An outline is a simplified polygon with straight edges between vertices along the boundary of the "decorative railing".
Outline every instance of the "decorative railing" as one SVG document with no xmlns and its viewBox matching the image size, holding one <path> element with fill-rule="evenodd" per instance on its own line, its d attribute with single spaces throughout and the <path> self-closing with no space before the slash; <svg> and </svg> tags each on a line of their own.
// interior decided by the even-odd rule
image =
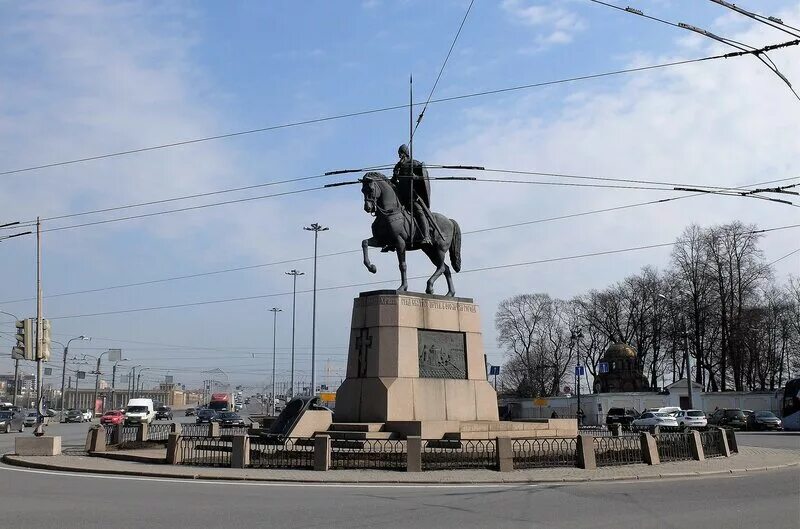
<svg viewBox="0 0 800 529">
<path fill-rule="evenodd" d="M 185 465 L 212 466 L 222 466 L 229 467 L 231 464 L 231 456 L 232 446 L 231 441 L 215 437 L 197 436 L 180 436 L 178 440 L 178 450 L 180 453 L 179 463 Z"/>
<path fill-rule="evenodd" d="M 394 470 L 405 470 L 407 465 L 406 441 L 383 439 L 362 439 L 364 440 L 333 441 L 331 452 L 331 469 L 371 469 Z"/>
<path fill-rule="evenodd" d="M 661 462 L 692 460 L 694 459 L 692 452 L 691 445 L 692 439 L 691 434 L 681 433 L 661 433 L 654 436 L 659 457 Z"/>
<path fill-rule="evenodd" d="M 735 439 L 735 431 L 731 428 L 725 428 L 724 431 L 727 438 L 728 444 L 731 452 L 735 452 L 738 453 L 738 446 Z"/>
<path fill-rule="evenodd" d="M 618 437 L 598 437 L 594 439 L 594 443 L 595 457 L 597 466 L 608 466 L 643 463 L 640 438 L 637 436 L 622 436 Z"/>
<path fill-rule="evenodd" d="M 195 424 L 190 424 L 181 424 L 181 435 L 188 436 L 208 436 L 209 430 L 209 423 Z"/>
<path fill-rule="evenodd" d="M 125 426 L 123 425 L 119 427 L 121 430 L 119 439 L 120 443 L 133 442 L 137 440 L 139 428 L 138 426 Z"/>
<path fill-rule="evenodd" d="M 167 441 L 172 430 L 172 424 L 166 423 L 154 423 L 149 425 L 148 430 L 148 441 Z"/>
<path fill-rule="evenodd" d="M 287 438 L 279 442 L 257 437 L 250 437 L 249 467 L 257 468 L 279 468 L 312 469 L 314 465 L 314 438 Z"/>
<path fill-rule="evenodd" d="M 515 469 L 550 467 L 572 467 L 576 465 L 576 457 L 577 442 L 575 438 L 537 438 L 533 439 L 512 439 L 513 461 Z"/>
<path fill-rule="evenodd" d="M 225 428 L 220 428 L 220 436 L 225 437 L 239 436 L 248 435 L 248 427 L 227 427 Z"/>
<path fill-rule="evenodd" d="M 722 430 L 718 429 L 711 430 L 700 432 L 702 446 L 705 458 L 722 457 L 725 455 L 722 450 Z"/>
<path fill-rule="evenodd" d="M 117 425 L 104 425 L 103 427 L 105 431 L 105 445 L 112 445 L 114 441 L 114 437 L 115 431 L 121 426 Z"/>
<path fill-rule="evenodd" d="M 496 446 L 496 439 L 486 440 L 422 440 L 422 470 L 471 469 L 497 469 Z"/>
</svg>

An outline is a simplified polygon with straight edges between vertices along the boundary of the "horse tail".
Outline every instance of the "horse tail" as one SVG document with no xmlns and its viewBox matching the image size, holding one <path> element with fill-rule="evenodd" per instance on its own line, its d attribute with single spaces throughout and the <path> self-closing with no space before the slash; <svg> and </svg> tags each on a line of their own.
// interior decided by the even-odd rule
<svg viewBox="0 0 800 529">
<path fill-rule="evenodd" d="M 450 219 L 453 225 L 453 235 L 449 250 L 449 254 L 452 267 L 458 273 L 461 269 L 461 232 L 459 224 L 454 219 Z"/>
</svg>

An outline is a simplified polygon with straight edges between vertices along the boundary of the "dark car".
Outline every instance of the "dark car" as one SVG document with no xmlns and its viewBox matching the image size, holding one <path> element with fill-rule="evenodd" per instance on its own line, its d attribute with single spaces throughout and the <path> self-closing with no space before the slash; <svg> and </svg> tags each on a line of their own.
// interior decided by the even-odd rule
<svg viewBox="0 0 800 529">
<path fill-rule="evenodd" d="M 13 431 L 24 432 L 24 427 L 25 413 L 20 411 L 5 410 L 7 411 L 0 411 L 0 432 L 9 433 Z"/>
<path fill-rule="evenodd" d="M 185 416 L 194 416 L 196 411 L 195 408 L 190 408 L 192 407 L 185 409 Z"/>
<path fill-rule="evenodd" d="M 218 414 L 213 410 L 208 409 L 204 409 L 197 412 L 196 419 L 196 424 L 206 423 L 210 423 L 216 420 Z"/>
<path fill-rule="evenodd" d="M 632 408 L 610 408 L 607 414 L 606 421 L 606 425 L 610 426 L 613 424 L 618 424 L 622 425 L 623 429 L 628 429 L 633 421 L 640 416 L 638 411 Z"/>
<path fill-rule="evenodd" d="M 82 410 L 70 409 L 65 413 L 64 421 L 68 423 L 73 422 L 84 422 L 84 416 Z"/>
<path fill-rule="evenodd" d="M 782 430 L 782 420 L 779 418 L 770 411 L 757 411 L 747 417 L 747 430 Z"/>
<path fill-rule="evenodd" d="M 232 412 L 222 412 L 217 415 L 216 421 L 219 422 L 221 427 L 242 427 L 247 425 L 244 420 L 238 413 Z"/>
<path fill-rule="evenodd" d="M 734 428 L 745 429 L 747 426 L 747 419 L 745 413 L 740 409 L 716 409 L 708 418 L 708 424 L 716 426 Z"/>
<path fill-rule="evenodd" d="M 162 419 L 169 420 L 173 420 L 173 413 L 170 407 L 166 406 L 159 406 L 156 411 L 155 418 L 157 420 Z"/>
</svg>

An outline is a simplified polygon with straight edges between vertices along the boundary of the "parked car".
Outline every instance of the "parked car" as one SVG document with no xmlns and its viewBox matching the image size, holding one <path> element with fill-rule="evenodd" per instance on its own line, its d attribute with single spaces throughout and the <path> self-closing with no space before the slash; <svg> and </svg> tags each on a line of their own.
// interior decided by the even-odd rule
<svg viewBox="0 0 800 529">
<path fill-rule="evenodd" d="M 708 418 L 708 423 L 717 426 L 744 429 L 747 427 L 747 419 L 742 409 L 716 409 Z"/>
<path fill-rule="evenodd" d="M 75 422 L 84 422 L 85 420 L 83 412 L 80 410 L 72 409 L 68 409 L 65 415 L 64 421 L 68 423 Z"/>
<path fill-rule="evenodd" d="M 185 409 L 185 416 L 194 416 L 195 414 L 195 408 L 190 408 L 192 407 Z"/>
<path fill-rule="evenodd" d="M 636 419 L 640 415 L 634 408 L 610 408 L 606 418 L 606 423 L 609 427 L 613 424 L 621 424 L 624 429 L 629 428 L 634 419 Z"/>
<path fill-rule="evenodd" d="M 196 424 L 209 423 L 215 421 L 217 417 L 217 413 L 213 410 L 207 409 L 203 409 L 198 412 L 196 416 Z"/>
<path fill-rule="evenodd" d="M 692 428 L 702 428 L 707 426 L 707 419 L 704 412 L 701 410 L 690 409 L 692 410 L 680 410 L 675 414 L 675 418 L 678 423 L 678 426 Z"/>
<path fill-rule="evenodd" d="M 24 424 L 25 414 L 20 411 L 4 410 L 6 411 L 0 411 L 0 432 L 9 433 L 15 430 L 19 432 L 24 432 Z"/>
<path fill-rule="evenodd" d="M 238 413 L 232 412 L 222 412 L 217 415 L 216 421 L 219 422 L 221 427 L 242 427 L 246 426 L 246 422 Z"/>
<path fill-rule="evenodd" d="M 38 417 L 38 413 L 35 411 L 30 411 L 26 413 L 24 420 L 24 427 L 32 427 L 36 425 Z"/>
<path fill-rule="evenodd" d="M 157 420 L 161 419 L 168 420 L 173 420 L 173 413 L 170 407 L 166 406 L 159 406 L 156 411 L 155 418 Z"/>
<path fill-rule="evenodd" d="M 124 423 L 125 419 L 125 414 L 117 410 L 113 410 L 105 413 L 101 416 L 100 421 L 100 425 L 120 425 Z"/>
<path fill-rule="evenodd" d="M 666 413 L 673 416 L 676 416 L 678 412 L 682 411 L 683 410 L 679 407 L 671 406 L 673 407 L 662 407 L 655 411 L 662 413 Z"/>
<path fill-rule="evenodd" d="M 747 430 L 783 430 L 782 421 L 770 411 L 763 410 L 765 411 L 757 411 L 747 417 Z"/>
<path fill-rule="evenodd" d="M 667 413 L 661 412 L 646 412 L 631 422 L 632 427 L 651 427 L 655 426 L 666 427 L 678 427 L 678 424 L 675 417 Z"/>
</svg>

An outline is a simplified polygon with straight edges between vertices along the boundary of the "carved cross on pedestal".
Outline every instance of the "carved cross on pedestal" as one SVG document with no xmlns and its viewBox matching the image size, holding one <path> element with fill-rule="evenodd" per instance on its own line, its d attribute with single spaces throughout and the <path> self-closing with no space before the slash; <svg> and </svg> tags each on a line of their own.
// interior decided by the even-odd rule
<svg viewBox="0 0 800 529">
<path fill-rule="evenodd" d="M 372 345 L 372 337 L 369 333 L 369 329 L 360 329 L 360 335 L 356 337 L 355 344 L 356 351 L 358 355 L 357 376 L 360 377 L 365 377 L 367 372 L 367 367 L 368 349 L 370 349 Z"/>
</svg>

